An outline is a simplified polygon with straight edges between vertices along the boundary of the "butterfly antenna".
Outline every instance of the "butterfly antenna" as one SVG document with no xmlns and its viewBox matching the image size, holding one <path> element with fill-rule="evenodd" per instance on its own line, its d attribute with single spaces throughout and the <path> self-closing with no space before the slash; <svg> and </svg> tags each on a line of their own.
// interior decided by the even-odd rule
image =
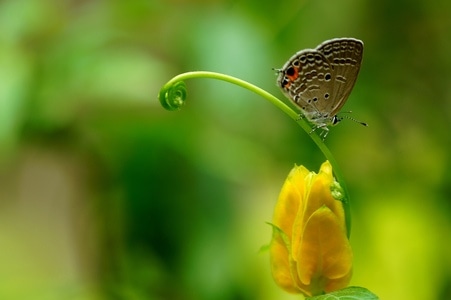
<svg viewBox="0 0 451 300">
<path fill-rule="evenodd" d="M 367 123 L 357 120 L 347 115 L 341 117 L 344 118 L 345 118 L 353 121 L 367 127 L 368 125 Z M 352 111 L 347 111 L 345 112 L 341 112 L 344 113 L 352 113 Z"/>
<path fill-rule="evenodd" d="M 282 69 L 272 68 L 271 69 L 276 72 L 277 75 L 281 73 L 282 71 Z"/>
</svg>

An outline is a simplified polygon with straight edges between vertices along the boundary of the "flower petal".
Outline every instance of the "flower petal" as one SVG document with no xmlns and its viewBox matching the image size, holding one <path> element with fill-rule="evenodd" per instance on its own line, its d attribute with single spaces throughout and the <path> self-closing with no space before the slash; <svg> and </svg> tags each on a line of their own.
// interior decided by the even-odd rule
<svg viewBox="0 0 451 300">
<path fill-rule="evenodd" d="M 342 228 L 342 223 L 329 207 L 323 206 L 311 215 L 305 226 L 302 241 L 298 253 L 294 254 L 299 259 L 298 271 L 299 279 L 305 287 L 313 295 L 346 287 L 349 283 L 352 271 L 352 251 L 345 232 Z"/>
<path fill-rule="evenodd" d="M 322 164 L 320 171 L 315 177 L 310 188 L 309 189 L 310 193 L 307 197 L 306 204 L 306 211 L 304 212 L 305 218 L 304 222 L 316 211 L 323 206 L 327 206 L 337 216 L 340 221 L 340 226 L 346 231 L 345 219 L 343 206 L 342 202 L 337 200 L 332 196 L 331 191 L 331 187 L 334 182 L 332 171 L 332 167 L 328 161 Z"/>
<path fill-rule="evenodd" d="M 270 247 L 271 269 L 273 278 L 277 285 L 278 285 L 286 291 L 292 293 L 299 293 L 299 289 L 294 279 L 292 274 L 294 273 L 295 266 L 290 260 L 291 255 L 289 252 L 290 245 L 286 238 L 288 238 L 280 229 L 273 225 L 273 236 Z"/>
<path fill-rule="evenodd" d="M 273 223 L 283 231 L 291 240 L 292 236 L 293 225 L 301 205 L 305 188 L 305 184 L 304 181 L 309 172 L 304 166 L 295 166 L 289 174 L 283 186 L 274 210 Z"/>
</svg>

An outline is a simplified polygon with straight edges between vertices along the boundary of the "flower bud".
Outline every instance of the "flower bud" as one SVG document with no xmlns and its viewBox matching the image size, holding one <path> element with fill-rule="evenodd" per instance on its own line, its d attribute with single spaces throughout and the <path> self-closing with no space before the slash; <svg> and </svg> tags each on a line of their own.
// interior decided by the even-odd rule
<svg viewBox="0 0 451 300">
<path fill-rule="evenodd" d="M 340 189 L 338 182 L 334 181 L 331 164 L 327 161 L 322 165 L 318 174 L 311 172 L 302 166 L 295 166 L 289 174 L 283 186 L 276 205 L 273 220 L 273 235 L 270 247 L 271 269 L 274 280 L 283 289 L 292 293 L 301 293 L 307 296 L 319 295 L 337 290 L 346 287 L 349 283 L 352 273 L 352 252 L 346 232 L 345 216 L 342 203 L 337 197 L 335 191 Z"/>
</svg>

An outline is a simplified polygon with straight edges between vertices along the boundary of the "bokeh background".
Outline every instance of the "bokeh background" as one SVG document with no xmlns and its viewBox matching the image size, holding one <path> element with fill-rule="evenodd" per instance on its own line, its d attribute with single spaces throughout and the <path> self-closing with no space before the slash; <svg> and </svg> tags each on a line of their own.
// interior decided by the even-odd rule
<svg viewBox="0 0 451 300">
<path fill-rule="evenodd" d="M 271 104 L 246 90 L 209 79 L 189 80 L 187 105 L 179 112 L 166 112 L 157 101 L 158 89 L 171 78 L 182 72 L 200 70 L 221 72 L 249 81 L 283 99 L 275 83 L 274 67 L 281 67 L 294 52 L 334 37 L 355 37 L 365 41 L 363 65 L 356 86 L 344 110 L 353 110 L 353 117 L 371 124 L 368 128 L 347 120 L 331 130 L 326 142 L 342 168 L 351 195 L 353 223 L 351 241 L 355 257 L 353 285 L 364 286 L 385 299 L 451 299 L 451 136 L 451 1 L 402 0 L 282 1 L 84 0 L 4 0 L 0 2 L 0 299 L 60 300 L 65 299 L 300 299 L 277 288 L 270 277 L 268 254 L 259 250 L 270 241 L 272 210 L 285 177 L 296 162 L 317 171 L 324 158 L 304 131 Z"/>
</svg>

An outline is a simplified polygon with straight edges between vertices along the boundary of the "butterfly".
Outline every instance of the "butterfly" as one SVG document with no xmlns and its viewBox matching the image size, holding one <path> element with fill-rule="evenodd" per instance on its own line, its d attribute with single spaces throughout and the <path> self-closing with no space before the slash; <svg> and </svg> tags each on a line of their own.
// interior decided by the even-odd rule
<svg viewBox="0 0 451 300">
<path fill-rule="evenodd" d="M 337 115 L 347 100 L 355 84 L 360 69 L 363 53 L 363 42 L 353 38 L 336 38 L 324 42 L 314 49 L 307 49 L 299 51 L 290 58 L 281 69 L 276 69 L 278 75 L 277 84 L 285 95 L 301 110 L 303 117 L 313 124 L 312 132 L 319 128 L 323 130 L 321 134 L 325 140 L 330 127 L 337 124 L 344 118 Z M 349 118 L 365 126 L 366 123 Z"/>
</svg>

